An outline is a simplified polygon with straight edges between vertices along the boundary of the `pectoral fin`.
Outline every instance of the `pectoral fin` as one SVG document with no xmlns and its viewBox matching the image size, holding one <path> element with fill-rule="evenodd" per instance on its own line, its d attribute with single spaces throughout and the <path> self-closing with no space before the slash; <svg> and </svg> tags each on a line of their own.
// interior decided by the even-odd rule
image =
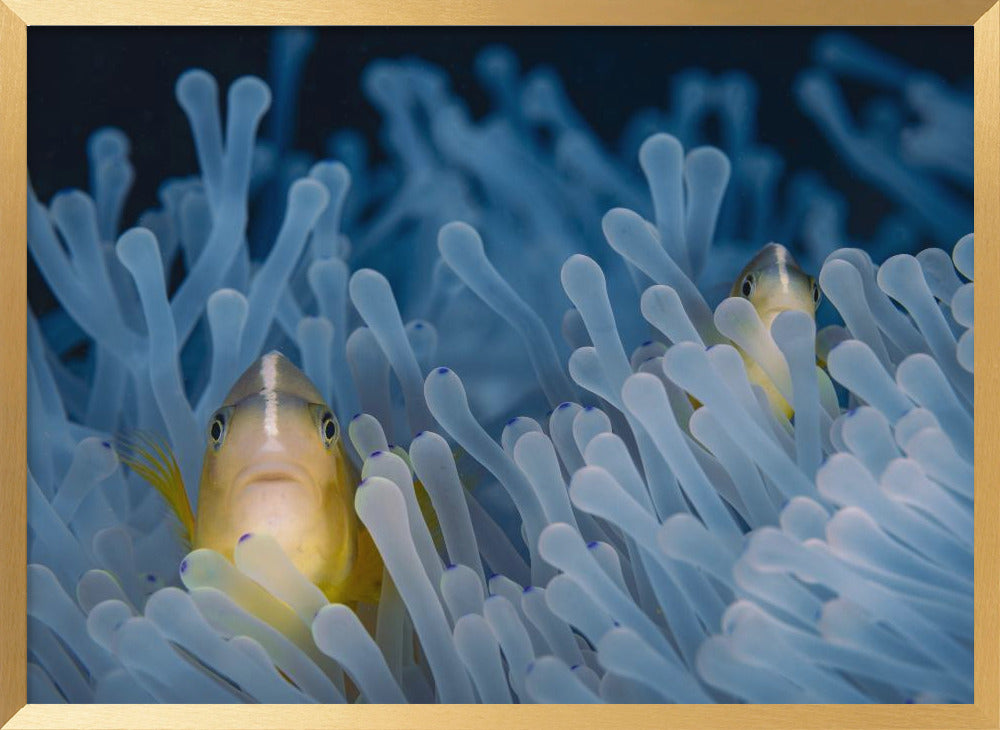
<svg viewBox="0 0 1000 730">
<path fill-rule="evenodd" d="M 184 545 L 190 546 L 194 531 L 194 517 L 185 486 L 178 465 L 170 447 L 163 439 L 151 433 L 140 431 L 118 435 L 115 439 L 115 447 L 120 461 L 141 476 L 163 496 L 180 521 Z"/>
</svg>

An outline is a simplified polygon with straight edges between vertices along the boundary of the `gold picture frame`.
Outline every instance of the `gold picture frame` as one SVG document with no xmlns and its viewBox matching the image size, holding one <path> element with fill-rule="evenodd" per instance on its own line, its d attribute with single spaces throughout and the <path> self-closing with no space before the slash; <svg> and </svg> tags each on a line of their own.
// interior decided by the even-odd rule
<svg viewBox="0 0 1000 730">
<path fill-rule="evenodd" d="M 1000 475 L 1000 455 L 991 448 L 1000 435 L 1000 364 L 990 349 L 1000 329 L 1000 299 L 991 283 L 1000 283 L 1000 4 L 992 0 L 836 0 L 826 3 L 803 3 L 798 0 L 647 0 L 625 4 L 607 0 L 541 3 L 536 0 L 400 0 L 390 3 L 365 3 L 354 0 L 195 0 L 90 0 L 0 0 L 0 280 L 0 374 L 0 418 L 3 426 L 0 441 L 0 587 L 0 723 L 6 728 L 285 728 L 520 727 L 741 728 L 1000 728 L 1000 543 L 1000 492 L 991 482 Z M 975 192 L 976 266 L 982 283 L 976 290 L 977 311 L 975 474 L 977 489 L 975 518 L 975 705 L 851 705 L 645 706 L 368 706 L 26 705 L 26 245 L 27 25 L 146 25 L 786 25 L 974 25 L 975 83 Z"/>
</svg>

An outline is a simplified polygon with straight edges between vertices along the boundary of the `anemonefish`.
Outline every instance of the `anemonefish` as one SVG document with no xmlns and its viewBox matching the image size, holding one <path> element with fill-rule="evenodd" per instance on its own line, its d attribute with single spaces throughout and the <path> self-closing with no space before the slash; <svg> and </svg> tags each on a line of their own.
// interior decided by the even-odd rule
<svg viewBox="0 0 1000 730">
<path fill-rule="evenodd" d="M 384 566 L 371 537 L 358 518 L 353 505 L 358 476 L 345 453 L 336 417 L 307 376 L 280 353 L 273 351 L 260 358 L 243 373 L 208 423 L 197 510 L 193 512 L 174 456 L 166 444 L 145 432 L 119 439 L 119 457 L 161 493 L 179 517 L 185 541 L 194 549 L 209 548 L 231 559 L 234 548 L 243 534 L 265 532 L 275 538 L 299 571 L 321 589 L 332 602 L 378 602 Z"/>
<path fill-rule="evenodd" d="M 813 318 L 820 301 L 820 290 L 815 278 L 806 274 L 785 247 L 777 243 L 768 243 L 757 252 L 741 271 L 731 287 L 730 296 L 746 298 L 753 305 L 768 332 L 774 320 L 781 312 L 792 310 L 803 311 Z M 762 387 L 766 393 L 774 411 L 790 418 L 794 411 L 772 381 L 756 363 L 741 351 L 750 381 Z"/>
</svg>

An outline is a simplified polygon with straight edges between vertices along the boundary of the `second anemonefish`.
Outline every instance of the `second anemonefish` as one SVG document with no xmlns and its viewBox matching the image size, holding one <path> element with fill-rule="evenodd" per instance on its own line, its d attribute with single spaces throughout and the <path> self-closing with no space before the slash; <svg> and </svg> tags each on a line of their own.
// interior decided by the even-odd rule
<svg viewBox="0 0 1000 730">
<path fill-rule="evenodd" d="M 820 301 L 820 290 L 815 278 L 806 274 L 785 247 L 777 243 L 768 243 L 757 252 L 740 272 L 731 289 L 730 296 L 747 298 L 754 307 L 767 331 L 780 312 L 794 310 L 803 311 L 813 318 Z M 750 381 L 762 387 L 766 393 L 774 411 L 790 418 L 794 411 L 772 381 L 756 363 L 741 351 Z"/>
</svg>

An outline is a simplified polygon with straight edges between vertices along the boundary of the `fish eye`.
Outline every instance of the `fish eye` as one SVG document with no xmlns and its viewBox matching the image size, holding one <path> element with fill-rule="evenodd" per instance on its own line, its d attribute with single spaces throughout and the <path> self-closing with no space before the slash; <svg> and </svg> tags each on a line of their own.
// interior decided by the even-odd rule
<svg viewBox="0 0 1000 730">
<path fill-rule="evenodd" d="M 747 274 L 742 283 L 741 288 L 741 292 L 744 297 L 749 297 L 753 293 L 754 287 L 754 278 L 752 274 Z"/>
<path fill-rule="evenodd" d="M 324 412 L 320 421 L 320 431 L 325 445 L 328 449 L 338 436 L 338 425 L 330 412 Z"/>
<path fill-rule="evenodd" d="M 221 445 L 226 429 L 226 419 L 224 414 L 220 412 L 215 415 L 212 420 L 209 429 L 209 434 L 215 447 L 217 447 Z"/>
</svg>

